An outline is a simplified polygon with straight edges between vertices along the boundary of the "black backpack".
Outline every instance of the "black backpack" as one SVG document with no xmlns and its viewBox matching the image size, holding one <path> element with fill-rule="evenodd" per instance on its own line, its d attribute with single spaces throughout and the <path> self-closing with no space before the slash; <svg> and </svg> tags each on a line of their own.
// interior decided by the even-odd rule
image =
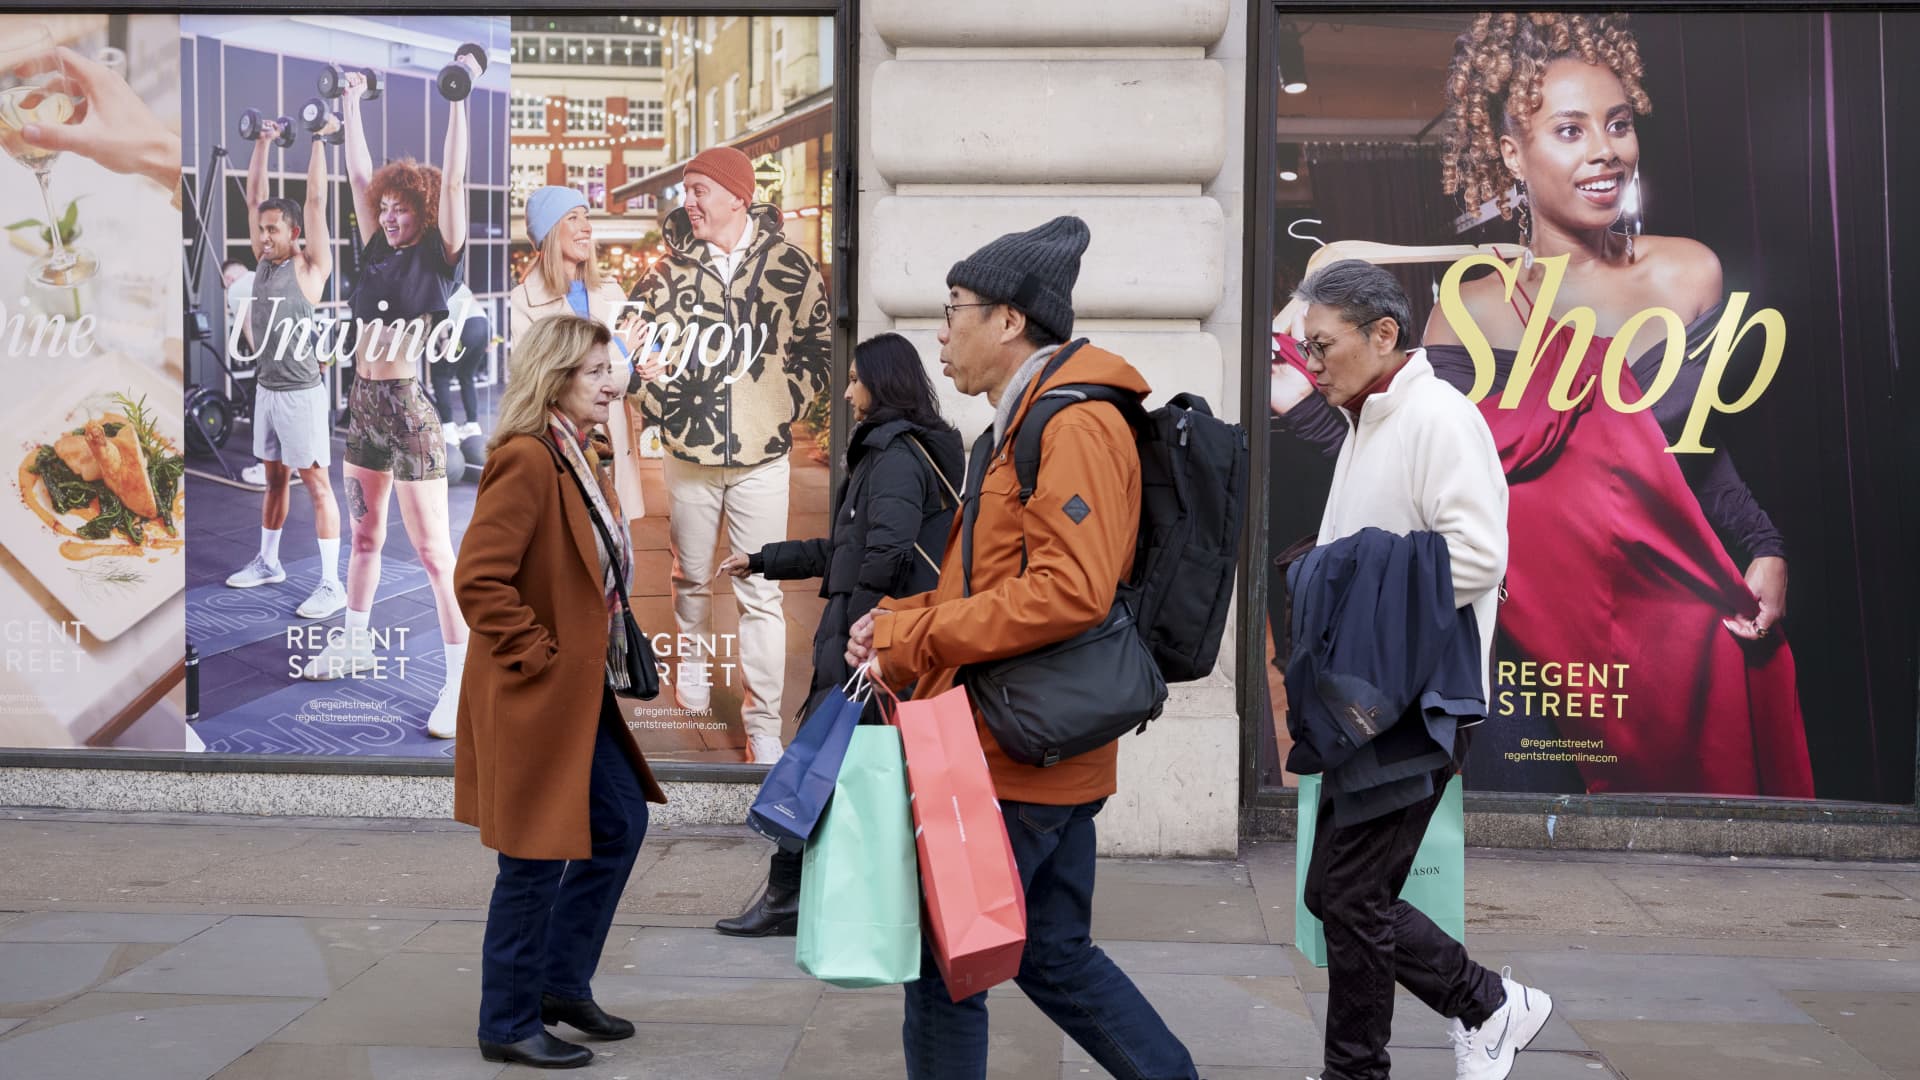
<svg viewBox="0 0 1920 1080">
<path fill-rule="evenodd" d="M 1048 389 L 1033 402 L 1014 440 L 1014 458 L 1021 502 L 1026 503 L 1036 489 L 1045 424 L 1063 409 L 1088 401 L 1104 401 L 1116 406 L 1134 431 L 1142 472 L 1142 503 L 1136 553 L 1128 586 L 1135 595 L 1136 625 L 1166 682 L 1193 681 L 1214 669 L 1231 602 L 1246 507 L 1249 443 L 1245 427 L 1216 419 L 1204 398 L 1182 393 L 1149 413 L 1131 393 L 1098 384 L 1070 384 Z M 1034 382 L 1041 386 L 1086 339 L 1063 346 Z"/>
</svg>

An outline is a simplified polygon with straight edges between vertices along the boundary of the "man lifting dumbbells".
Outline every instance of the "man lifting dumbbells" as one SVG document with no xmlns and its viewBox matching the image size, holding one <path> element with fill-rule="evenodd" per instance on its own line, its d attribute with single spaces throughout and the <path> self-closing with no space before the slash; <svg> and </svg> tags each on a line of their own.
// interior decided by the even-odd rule
<svg viewBox="0 0 1920 1080">
<path fill-rule="evenodd" d="M 297 609 L 299 618 L 327 618 L 345 606 L 346 593 L 339 575 L 340 515 L 330 484 L 330 403 L 319 350 L 311 335 L 316 304 L 322 301 L 332 267 L 326 143 L 317 138 L 310 148 L 304 209 L 287 198 L 269 198 L 266 162 L 270 145 L 288 148 L 294 136 L 288 118 L 265 122 L 250 108 L 242 118 L 242 134 L 251 133 L 253 147 L 247 169 L 246 189 L 252 244 L 257 263 L 252 295 L 242 309 L 257 361 L 252 445 L 265 470 L 260 551 L 252 561 L 225 581 L 229 587 L 250 588 L 287 580 L 279 555 L 281 532 L 289 513 L 291 473 L 297 469 L 312 503 L 321 564 L 319 585 Z"/>
</svg>

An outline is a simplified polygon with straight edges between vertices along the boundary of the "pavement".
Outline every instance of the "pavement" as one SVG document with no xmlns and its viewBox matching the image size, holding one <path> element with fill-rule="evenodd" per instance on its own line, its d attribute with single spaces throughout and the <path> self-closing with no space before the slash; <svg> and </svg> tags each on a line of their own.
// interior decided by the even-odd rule
<svg viewBox="0 0 1920 1080">
<path fill-rule="evenodd" d="M 448 822 L 216 817 L 0 810 L 0 1080 L 506 1080 L 540 1073 L 483 1062 L 474 1046 L 480 932 L 493 864 L 471 830 Z M 1472 850 L 1468 862 L 1468 941 L 1477 958 L 1554 994 L 1556 1014 L 1512 1074 L 1515 1080 L 1773 1080 L 1779 1078 L 1920 1080 L 1920 864 L 1817 862 L 1657 855 Z M 849 992 L 821 985 L 793 966 L 792 939 L 734 940 L 713 934 L 710 922 L 741 908 L 760 884 L 769 847 L 741 829 L 657 829 L 644 847 L 594 985 L 601 1004 L 640 1023 L 636 1039 L 597 1045 L 593 1066 L 568 1075 L 605 1080 L 859 1080 L 901 1077 L 901 994 L 894 987 Z M 1103 860 L 1098 874 L 1095 934 L 1186 1042 L 1209 1080 L 1295 1080 L 1318 1073 L 1326 978 L 1293 950 L 1293 845 L 1249 844 L 1235 861 Z M 1009 984 L 992 992 L 994 1080 L 1094 1080 L 1107 1076 Z M 1415 1080 L 1453 1076 L 1443 1022 L 1406 996 L 1399 999 L 1392 1048 L 1395 1078 Z"/>
</svg>

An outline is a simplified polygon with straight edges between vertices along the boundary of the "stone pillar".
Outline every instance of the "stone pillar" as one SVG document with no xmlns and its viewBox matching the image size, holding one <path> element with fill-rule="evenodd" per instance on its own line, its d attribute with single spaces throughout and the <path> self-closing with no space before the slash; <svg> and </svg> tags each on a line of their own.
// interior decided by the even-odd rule
<svg viewBox="0 0 1920 1080">
<path fill-rule="evenodd" d="M 941 389 L 952 386 L 937 372 L 938 331 L 950 264 L 993 237 L 1069 213 L 1083 217 L 1093 234 L 1075 293 L 1076 334 L 1125 356 L 1153 383 L 1155 403 L 1181 391 L 1202 394 L 1225 418 L 1239 418 L 1246 0 L 985 0 L 957 6 L 925 0 L 868 0 L 862 6 L 859 228 L 860 338 L 892 329 L 915 341 Z M 1103 854 L 1229 856 L 1237 848 L 1240 744 L 1230 636 L 1212 677 L 1174 688 L 1165 714 L 1143 735 L 1122 738 L 1119 791 L 1100 817 Z M 960 399 L 948 392 L 941 404 L 969 440 L 992 419 L 984 398 Z"/>
</svg>

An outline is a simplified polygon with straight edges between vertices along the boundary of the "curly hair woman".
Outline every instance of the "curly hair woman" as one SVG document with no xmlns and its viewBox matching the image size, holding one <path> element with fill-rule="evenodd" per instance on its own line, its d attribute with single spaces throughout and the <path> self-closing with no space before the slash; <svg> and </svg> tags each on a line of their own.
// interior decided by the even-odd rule
<svg viewBox="0 0 1920 1080">
<path fill-rule="evenodd" d="M 1787 573 L 1783 542 L 1722 449 L 1706 456 L 1667 453 L 1700 380 L 1705 353 L 1682 363 L 1678 380 L 1650 409 L 1625 414 L 1587 397 L 1568 412 L 1549 407 L 1550 376 L 1531 379 L 1517 408 L 1501 408 L 1502 391 L 1548 269 L 1535 260 L 1566 257 L 1549 318 L 1581 306 L 1595 313 L 1595 337 L 1583 356 L 1567 357 L 1572 335 L 1556 334 L 1537 362 L 1543 376 L 1573 364 L 1578 385 L 1600 370 L 1609 341 L 1634 315 L 1656 306 L 1676 311 L 1686 326 L 1688 353 L 1711 333 L 1722 310 L 1723 272 L 1714 251 L 1690 238 L 1636 234 L 1641 155 L 1635 120 L 1651 111 L 1638 44 L 1621 14 L 1488 13 L 1459 38 L 1446 82 L 1444 189 L 1470 211 L 1490 201 L 1516 222 L 1528 253 L 1511 294 L 1498 274 L 1466 282 L 1460 294 L 1475 328 L 1495 348 L 1495 388 L 1479 404 L 1501 450 L 1511 488 L 1511 562 L 1498 624 L 1497 656 L 1580 673 L 1611 672 L 1612 685 L 1525 685 L 1503 678 L 1496 714 L 1511 734 L 1595 740 L 1615 762 L 1582 765 L 1555 781 L 1569 789 L 1810 797 L 1814 793 L 1790 650 L 1778 629 L 1785 612 Z M 1473 383 L 1473 362 L 1445 314 L 1437 309 L 1426 329 L 1427 356 L 1438 374 L 1464 389 Z M 1661 323 L 1648 324 L 1620 394 L 1635 401 L 1661 368 L 1668 342 L 1647 340 Z M 1719 537 L 1728 536 L 1749 558 L 1743 573 Z M 1529 791 L 1546 775 L 1529 764 Z"/>
<path fill-rule="evenodd" d="M 344 470 L 352 539 L 347 580 L 346 632 L 307 664 L 303 677 L 321 680 L 355 676 L 377 663 L 368 632 L 386 535 L 390 493 L 397 495 L 404 527 L 427 576 L 436 607 L 448 674 L 426 724 L 429 735 L 449 739 L 455 735 L 458 694 L 469 634 L 454 591 L 454 552 L 450 538 L 446 452 L 439 418 L 419 380 L 428 328 L 449 313 L 449 300 L 460 286 L 468 223 L 466 180 L 470 110 L 467 100 L 451 102 L 441 168 L 400 159 L 374 171 L 360 109 L 368 85 L 359 72 L 348 73 L 343 103 L 345 159 L 363 251 L 361 272 L 348 301 L 358 332 Z M 481 74 L 471 56 L 456 61 Z"/>
</svg>

